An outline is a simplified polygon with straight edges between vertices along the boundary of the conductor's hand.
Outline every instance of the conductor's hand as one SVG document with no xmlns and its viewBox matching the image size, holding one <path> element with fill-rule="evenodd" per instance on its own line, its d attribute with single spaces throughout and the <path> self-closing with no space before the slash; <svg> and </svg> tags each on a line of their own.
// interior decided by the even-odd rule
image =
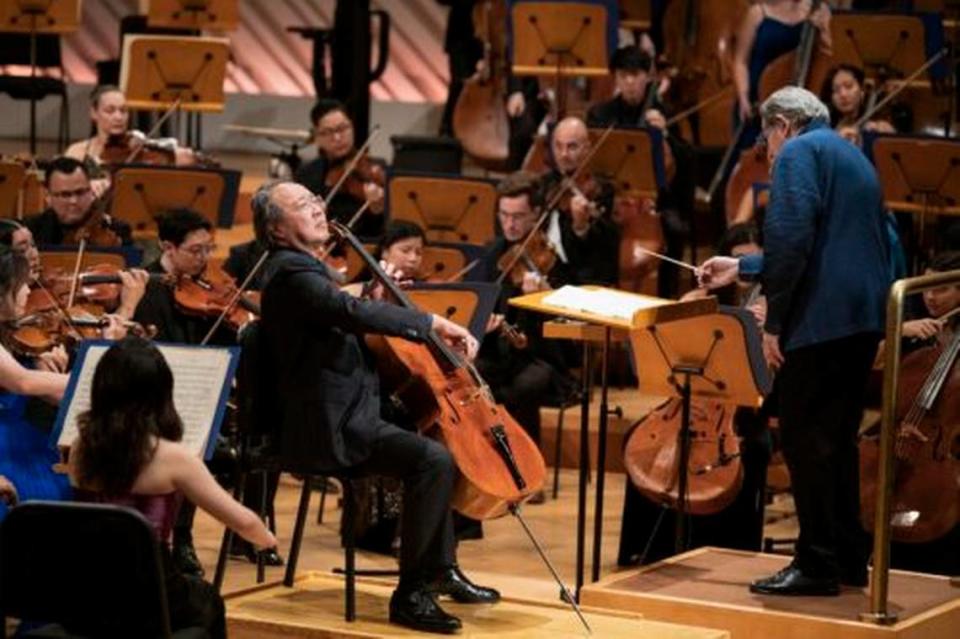
<svg viewBox="0 0 960 639">
<path fill-rule="evenodd" d="M 697 271 L 698 281 L 700 286 L 705 288 L 712 289 L 723 287 L 736 281 L 739 274 L 739 261 L 737 258 L 722 256 L 718 256 L 709 259 L 700 266 Z"/>
<path fill-rule="evenodd" d="M 457 324 L 441 316 L 434 314 L 432 317 L 432 330 L 456 349 L 467 357 L 467 359 L 472 361 L 476 356 L 479 346 L 478 342 L 469 331 Z"/>
<path fill-rule="evenodd" d="M 767 363 L 770 368 L 775 371 L 779 370 L 784 361 L 784 357 L 781 351 L 779 343 L 779 336 L 763 331 L 763 339 L 762 343 L 764 356 Z"/>
</svg>

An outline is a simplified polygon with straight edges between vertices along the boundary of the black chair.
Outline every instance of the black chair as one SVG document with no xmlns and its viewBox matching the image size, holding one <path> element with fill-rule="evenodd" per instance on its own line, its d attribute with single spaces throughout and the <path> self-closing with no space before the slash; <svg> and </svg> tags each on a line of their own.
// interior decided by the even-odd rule
<svg viewBox="0 0 960 639">
<path fill-rule="evenodd" d="M 455 175 L 461 175 L 463 152 L 462 146 L 457 139 L 448 137 L 412 136 L 396 135 L 390 138 L 394 151 L 392 170 L 402 172 L 413 171 L 418 172 L 445 173 Z"/>
<path fill-rule="evenodd" d="M 14 100 L 39 101 L 51 96 L 59 96 L 61 100 L 58 136 L 58 148 L 62 150 L 70 138 L 69 121 L 69 102 L 62 61 L 60 35 L 40 34 L 36 36 L 36 65 L 38 70 L 58 69 L 61 77 L 55 78 L 38 74 L 34 79 L 28 76 L 0 75 L 0 93 L 6 93 Z M 24 34 L 4 33 L 0 40 L 0 66 L 13 65 L 30 66 L 30 36 Z"/>
<path fill-rule="evenodd" d="M 313 480 L 326 480 L 326 474 L 289 462 L 276 453 L 271 445 L 271 434 L 267 429 L 271 422 L 268 416 L 258 419 L 259 410 L 266 410 L 257 400 L 257 389 L 263 387 L 259 377 L 264 369 L 260 365 L 260 328 L 257 322 L 246 327 L 241 337 L 241 356 L 237 371 L 238 429 L 241 433 L 238 448 L 239 461 L 235 481 L 235 498 L 241 501 L 250 476 L 261 478 L 259 513 L 262 519 L 273 506 L 267 503 L 269 474 L 286 472 L 304 477 L 283 583 L 287 587 L 293 587 L 301 544 L 309 509 Z M 345 575 L 345 619 L 350 622 L 356 619 L 355 576 L 396 576 L 398 571 L 374 570 L 357 570 L 355 566 L 355 516 L 353 511 L 354 497 L 350 478 L 342 475 L 339 479 L 343 488 L 343 523 L 344 567 L 333 571 Z M 219 592 L 224 579 L 233 532 L 225 528 L 213 582 L 214 586 Z M 257 557 L 257 584 L 265 580 L 262 556 Z"/>
<path fill-rule="evenodd" d="M 0 528 L 0 636 L 4 633 L 7 617 L 46 624 L 17 636 L 36 637 L 149 637 L 183 639 L 208 636 L 203 628 L 191 628 L 172 633 L 160 548 L 152 527 L 141 514 L 131 509 L 106 505 L 34 501 L 21 504 L 10 511 Z"/>
</svg>

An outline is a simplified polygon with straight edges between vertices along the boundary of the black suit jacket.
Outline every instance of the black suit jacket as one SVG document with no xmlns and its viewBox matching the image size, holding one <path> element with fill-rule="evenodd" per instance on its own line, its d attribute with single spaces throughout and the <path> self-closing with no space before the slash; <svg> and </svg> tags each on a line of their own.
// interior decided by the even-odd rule
<svg viewBox="0 0 960 639">
<path fill-rule="evenodd" d="M 320 471 L 333 472 L 357 465 L 367 458 L 382 423 L 380 417 L 379 384 L 372 357 L 362 341 L 364 333 L 386 334 L 423 342 L 431 328 L 431 316 L 387 303 L 358 299 L 340 290 L 323 264 L 311 256 L 295 250 L 279 249 L 267 261 L 262 299 L 261 338 L 263 364 L 259 387 L 264 393 L 264 404 L 272 414 L 279 453 L 288 461 Z"/>
</svg>

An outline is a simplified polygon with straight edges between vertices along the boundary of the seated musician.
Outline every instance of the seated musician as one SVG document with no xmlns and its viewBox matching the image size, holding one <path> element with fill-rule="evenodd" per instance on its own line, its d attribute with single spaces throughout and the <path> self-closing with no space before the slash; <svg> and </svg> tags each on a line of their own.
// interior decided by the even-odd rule
<svg viewBox="0 0 960 639">
<path fill-rule="evenodd" d="M 85 163 L 93 176 L 103 178 L 99 171 L 100 167 L 105 163 L 105 151 L 109 144 L 119 148 L 119 157 L 126 159 L 144 143 L 146 136 L 141 131 L 129 128 L 130 115 L 125 95 L 118 87 L 111 85 L 101 85 L 94 89 L 90 97 L 90 117 L 95 129 L 94 135 L 87 139 L 75 142 L 67 148 L 65 155 Z M 167 152 L 170 157 L 170 164 L 189 165 L 196 163 L 196 155 L 191 149 L 179 146 L 175 138 L 164 138 L 150 141 Z M 144 161 L 135 156 L 132 162 Z"/>
<path fill-rule="evenodd" d="M 62 156 L 54 159 L 47 169 L 44 180 L 46 209 L 26 219 L 25 224 L 31 231 L 37 244 L 43 247 L 78 243 L 80 234 L 88 235 L 88 243 L 93 246 L 102 245 L 111 246 L 132 244 L 131 228 L 127 223 L 107 215 L 99 210 L 101 204 L 96 198 L 92 189 L 89 170 L 83 163 L 73 158 Z"/>
<path fill-rule="evenodd" d="M 567 266 L 572 283 L 586 283 L 616 285 L 618 278 L 619 231 L 612 220 L 613 202 L 613 190 L 612 185 L 593 176 L 585 169 L 578 174 L 576 189 L 568 188 L 558 207 L 552 211 L 544 229 L 559 258 Z M 554 166 L 541 178 L 547 203 L 563 188 L 588 156 L 591 148 L 587 126 L 580 118 L 568 117 L 558 123 L 551 135 L 551 153 Z"/>
<path fill-rule="evenodd" d="M 0 222 L 0 245 L 6 246 L 26 258 L 29 269 L 29 281 L 34 281 L 40 276 L 41 266 L 39 252 L 32 233 L 28 227 L 15 220 L 3 218 Z"/>
<path fill-rule="evenodd" d="M 587 113 L 587 125 L 593 128 L 605 128 L 613 125 L 619 128 L 655 128 L 663 134 L 664 162 L 671 174 L 668 187 L 660 193 L 657 203 L 666 244 L 666 255 L 681 260 L 689 229 L 689 217 L 692 211 L 695 186 L 693 172 L 693 149 L 677 135 L 670 135 L 667 129 L 666 108 L 661 101 L 657 83 L 651 81 L 652 60 L 649 54 L 636 46 L 626 46 L 618 49 L 611 60 L 610 67 L 615 79 L 616 94 L 611 100 L 594 105 Z M 658 275 L 658 294 L 663 297 L 673 297 L 677 294 L 678 271 L 666 262 L 661 262 Z"/>
<path fill-rule="evenodd" d="M 576 387 L 567 374 L 563 353 L 555 340 L 547 340 L 542 338 L 542 317 L 507 305 L 507 300 L 515 296 L 561 286 L 570 280 L 567 266 L 558 261 L 546 274 L 529 271 L 521 261 L 522 281 L 519 285 L 509 274 L 503 281 L 495 315 L 491 319 L 476 365 L 491 388 L 496 399 L 503 404 L 536 443 L 540 443 L 540 406 L 547 401 L 558 402 L 569 398 Z M 482 262 L 478 266 L 479 280 L 496 281 L 501 275 L 499 262 L 510 249 L 525 240 L 533 228 L 544 206 L 543 195 L 535 177 L 528 173 L 519 172 L 508 175 L 497 185 L 498 220 L 503 234 L 488 246 Z M 524 348 L 499 328 L 505 322 L 517 327 L 528 339 Z M 543 498 L 541 493 L 532 499 L 531 503 L 541 502 Z"/>
<path fill-rule="evenodd" d="M 832 126 L 845 138 L 859 144 L 860 131 L 855 128 L 856 123 L 863 117 L 868 106 L 864 72 L 861 68 L 848 64 L 840 64 L 832 69 L 825 79 L 821 92 L 821 99 L 829 108 Z M 883 133 L 896 133 L 897 129 L 892 120 L 872 116 L 862 126 L 862 130 Z M 896 118 L 903 123 L 904 118 L 909 119 L 910 115 L 901 109 Z"/>
<path fill-rule="evenodd" d="M 161 547 L 169 609 L 171 630 L 198 627 L 204 628 L 208 637 L 226 637 L 225 611 L 223 601 L 212 585 L 195 576 L 179 572 L 170 557 L 169 541 L 178 503 L 182 495 L 256 546 L 267 548 L 276 546 L 276 540 L 256 514 L 238 503 L 217 483 L 202 461 L 179 443 L 183 436 L 184 426 L 173 403 L 173 376 L 162 354 L 149 342 L 136 338 L 128 338 L 117 343 L 107 350 L 96 367 L 91 388 L 91 409 L 78 417 L 79 435 L 72 447 L 70 458 L 70 477 L 81 500 L 125 506 L 141 512 L 153 528 Z"/>
<path fill-rule="evenodd" d="M 321 99 L 312 109 L 310 115 L 318 151 L 317 158 L 305 164 L 297 171 L 295 179 L 316 194 L 326 198 L 357 152 L 353 124 L 343 104 L 335 100 Z M 330 219 L 346 223 L 366 200 L 370 202 L 369 208 L 353 227 L 355 234 L 361 237 L 376 237 L 383 231 L 384 195 L 384 176 L 382 167 L 366 158 L 359 161 L 356 167 L 346 179 L 329 205 Z"/>
<path fill-rule="evenodd" d="M 928 316 L 908 320 L 903 323 L 903 337 L 922 342 L 928 341 L 940 335 L 948 328 L 949 324 L 943 317 L 960 307 L 960 286 L 941 286 L 923 292 L 923 306 Z M 938 254 L 930 261 L 925 274 L 939 273 L 953 270 L 960 269 L 960 252 L 952 251 Z"/>
<path fill-rule="evenodd" d="M 395 623 L 430 632 L 454 632 L 461 627 L 460 620 L 444 612 L 436 602 L 436 595 L 448 595 L 463 603 L 489 603 L 499 600 L 498 592 L 471 584 L 456 565 L 450 502 L 455 471 L 452 455 L 439 443 L 380 419 L 379 382 L 361 335 L 368 333 L 393 335 L 420 341 L 432 331 L 474 356 L 477 342 L 465 329 L 440 316 L 421 313 L 387 303 L 354 297 L 336 287 L 329 270 L 313 256 L 329 239 L 324 203 L 303 185 L 285 181 L 265 184 L 255 194 L 252 202 L 256 235 L 271 247 L 262 299 L 260 383 L 257 387 L 276 427 L 278 453 L 289 462 L 315 473 L 360 476 L 376 474 L 402 479 L 405 489 L 400 558 L 400 581 L 390 601 L 390 620 Z"/>
</svg>

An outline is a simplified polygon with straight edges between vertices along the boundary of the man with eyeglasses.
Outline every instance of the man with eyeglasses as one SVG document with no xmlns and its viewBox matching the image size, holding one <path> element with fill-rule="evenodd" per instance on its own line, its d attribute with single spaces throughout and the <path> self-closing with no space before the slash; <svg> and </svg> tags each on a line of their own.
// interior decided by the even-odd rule
<svg viewBox="0 0 960 639">
<path fill-rule="evenodd" d="M 34 235 L 35 240 L 40 247 L 62 245 L 67 236 L 71 231 L 84 225 L 94 213 L 94 206 L 97 201 L 92 189 L 88 168 L 81 162 L 71 157 L 61 156 L 54 159 L 47 168 L 44 181 L 47 209 L 26 219 L 25 223 Z M 111 218 L 111 229 L 121 240 L 124 245 L 133 244 L 130 226 L 123 221 Z"/>
<path fill-rule="evenodd" d="M 310 118 L 313 127 L 318 154 L 317 158 L 301 167 L 296 173 L 295 180 L 316 194 L 326 198 L 333 186 L 330 173 L 347 167 L 357 150 L 353 124 L 343 104 L 336 100 L 322 98 L 311 110 Z M 363 199 L 341 187 L 327 208 L 330 219 L 346 223 L 366 200 L 370 202 L 369 208 L 354 226 L 353 230 L 359 237 L 375 237 L 381 235 L 383 228 L 384 194 L 383 184 L 378 184 L 376 180 L 363 180 Z"/>
</svg>

